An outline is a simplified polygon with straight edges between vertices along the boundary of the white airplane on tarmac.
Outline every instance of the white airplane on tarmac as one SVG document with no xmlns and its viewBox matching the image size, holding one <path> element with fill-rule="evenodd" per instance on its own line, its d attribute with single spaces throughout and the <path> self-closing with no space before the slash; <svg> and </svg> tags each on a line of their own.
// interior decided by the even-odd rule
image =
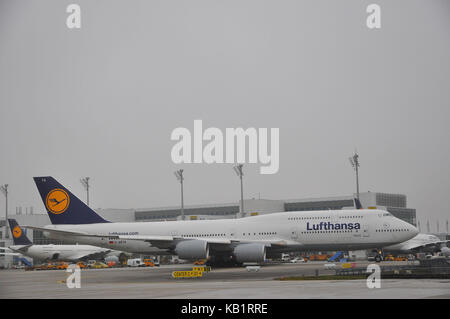
<svg viewBox="0 0 450 319">
<path fill-rule="evenodd" d="M 103 258 L 109 255 L 116 255 L 122 253 L 115 251 L 110 248 L 102 248 L 89 245 L 57 245 L 53 244 L 43 245 L 36 245 L 31 242 L 15 219 L 8 219 L 11 230 L 14 245 L 7 247 L 0 247 L 1 250 L 5 250 L 0 254 L 18 256 L 22 255 L 42 261 L 73 261 Z"/>
<path fill-rule="evenodd" d="M 407 241 L 401 243 L 388 246 L 383 248 L 383 252 L 389 252 L 394 253 L 405 254 L 423 252 L 436 252 L 441 251 L 445 256 L 450 256 L 450 250 L 447 246 L 450 242 L 450 240 L 440 240 L 437 236 L 423 233 L 419 233 L 418 235 Z"/>
<path fill-rule="evenodd" d="M 68 239 L 97 246 L 148 255 L 177 255 L 182 259 L 208 259 L 212 262 L 231 262 L 239 264 L 246 262 L 262 262 L 267 258 L 277 257 L 286 252 L 359 250 L 368 249 L 376 249 L 403 242 L 417 235 L 418 231 L 414 226 L 395 217 L 386 211 L 361 209 L 341 210 L 283 212 L 235 219 L 188 221 L 150 222 L 126 222 L 112 223 L 105 220 L 86 205 L 52 177 L 35 177 L 34 179 L 52 223 L 44 227 L 26 226 L 43 231 L 45 236 L 57 239 Z"/>
</svg>

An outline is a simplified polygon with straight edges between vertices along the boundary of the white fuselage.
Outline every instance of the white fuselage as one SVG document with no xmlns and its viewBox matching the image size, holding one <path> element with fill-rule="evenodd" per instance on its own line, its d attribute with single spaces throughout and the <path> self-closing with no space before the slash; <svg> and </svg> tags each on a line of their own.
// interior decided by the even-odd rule
<svg viewBox="0 0 450 319">
<path fill-rule="evenodd" d="M 327 210 L 329 211 L 297 212 L 282 212 L 236 219 L 188 221 L 112 223 L 77 225 L 50 225 L 45 228 L 68 231 L 81 232 L 85 234 L 100 235 L 105 237 L 91 237 L 61 234 L 43 231 L 46 236 L 59 239 L 66 239 L 107 248 L 143 254 L 164 254 L 169 252 L 163 249 L 159 249 L 144 241 L 134 240 L 116 239 L 108 236 L 120 235 L 131 236 L 170 236 L 201 240 L 218 239 L 224 239 L 240 243 L 283 241 L 286 245 L 278 251 L 357 250 L 361 249 L 378 248 L 402 242 L 414 237 L 418 232 L 414 226 L 401 220 L 382 210 Z"/>
<path fill-rule="evenodd" d="M 50 260 L 71 261 L 75 261 L 87 256 L 99 253 L 106 252 L 110 251 L 110 249 L 102 248 L 89 245 L 58 245 L 50 244 L 48 245 L 16 245 L 8 247 L 12 250 L 25 256 L 40 260 Z"/>
</svg>

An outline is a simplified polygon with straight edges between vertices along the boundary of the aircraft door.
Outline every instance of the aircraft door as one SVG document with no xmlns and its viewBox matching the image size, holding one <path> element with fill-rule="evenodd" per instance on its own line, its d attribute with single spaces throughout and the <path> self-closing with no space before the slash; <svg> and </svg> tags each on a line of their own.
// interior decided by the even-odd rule
<svg viewBox="0 0 450 319">
<path fill-rule="evenodd" d="M 290 238 L 293 240 L 298 240 L 299 236 L 299 234 L 298 236 L 299 231 L 296 227 L 292 227 L 290 230 Z"/>
<path fill-rule="evenodd" d="M 363 224 L 363 237 L 370 237 L 370 230 L 369 225 L 365 224 L 364 226 Z"/>
</svg>

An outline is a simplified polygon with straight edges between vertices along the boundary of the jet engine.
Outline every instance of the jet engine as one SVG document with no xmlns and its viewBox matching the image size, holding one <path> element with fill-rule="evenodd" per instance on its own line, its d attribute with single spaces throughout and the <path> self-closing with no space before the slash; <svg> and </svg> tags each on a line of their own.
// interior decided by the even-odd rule
<svg viewBox="0 0 450 319">
<path fill-rule="evenodd" d="M 202 240 L 185 240 L 187 241 L 182 241 L 177 244 L 175 249 L 175 253 L 177 254 L 179 258 L 184 259 L 207 259 L 209 256 L 209 247 L 207 242 Z"/>
<path fill-rule="evenodd" d="M 442 254 L 446 257 L 450 257 L 450 248 L 446 247 L 442 247 L 441 250 Z"/>
<path fill-rule="evenodd" d="M 241 244 L 235 247 L 233 253 L 236 258 L 236 261 L 241 263 L 244 262 L 263 262 L 266 258 L 266 248 L 264 244 L 252 243 L 246 244 Z"/>
<path fill-rule="evenodd" d="M 51 260 L 57 260 L 59 258 L 60 254 L 60 252 L 57 252 L 53 253 L 50 257 Z"/>
</svg>

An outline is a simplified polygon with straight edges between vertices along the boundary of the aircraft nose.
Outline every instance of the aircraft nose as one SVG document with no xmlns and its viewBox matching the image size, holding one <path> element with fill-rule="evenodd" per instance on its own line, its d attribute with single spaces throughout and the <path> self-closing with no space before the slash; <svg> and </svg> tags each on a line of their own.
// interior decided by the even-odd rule
<svg viewBox="0 0 450 319">
<path fill-rule="evenodd" d="M 412 225 L 410 225 L 410 230 L 412 234 L 413 232 L 414 236 L 415 236 L 419 234 L 419 232 L 418 228 Z"/>
<path fill-rule="evenodd" d="M 405 241 L 417 236 L 419 233 L 418 229 L 413 225 L 403 220 L 398 220 L 399 222 L 399 227 L 404 230 L 401 235 Z"/>
<path fill-rule="evenodd" d="M 408 236 L 411 238 L 415 237 L 418 233 L 419 235 L 419 230 L 413 225 L 406 222 L 405 223 L 407 227 L 408 232 Z"/>
</svg>

